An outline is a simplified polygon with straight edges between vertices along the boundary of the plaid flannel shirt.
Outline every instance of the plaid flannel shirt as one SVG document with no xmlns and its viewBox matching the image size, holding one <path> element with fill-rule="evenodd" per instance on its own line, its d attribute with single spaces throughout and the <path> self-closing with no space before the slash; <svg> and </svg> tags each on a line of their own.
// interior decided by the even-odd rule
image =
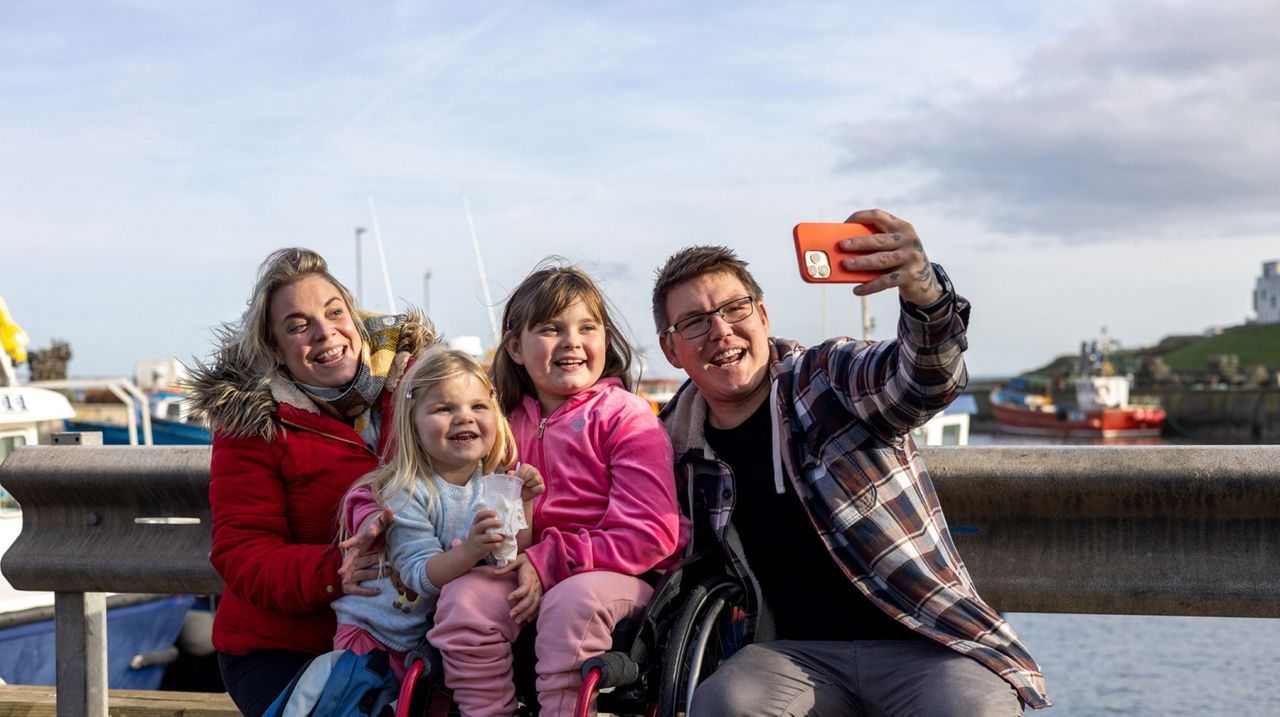
<svg viewBox="0 0 1280 717">
<path fill-rule="evenodd" d="M 945 287 L 944 299 L 924 309 L 902 302 L 897 341 L 865 342 L 839 337 L 810 350 L 784 339 L 770 338 L 774 430 L 779 432 L 783 465 L 832 557 L 867 598 L 905 626 L 983 664 L 1011 684 L 1030 708 L 1050 707 L 1040 670 L 1009 624 L 980 598 L 956 549 L 925 465 L 908 433 L 949 404 L 968 382 L 963 360 L 970 304 L 955 293 L 944 272 L 935 265 Z M 696 541 L 709 531 L 726 553 L 735 571 L 748 586 L 748 620 L 757 641 L 772 637 L 772 620 L 745 557 L 732 519 L 735 480 L 728 466 L 716 457 L 703 436 L 708 404 L 689 381 L 662 412 L 675 448 L 677 482 L 683 508 L 693 516 Z"/>
</svg>

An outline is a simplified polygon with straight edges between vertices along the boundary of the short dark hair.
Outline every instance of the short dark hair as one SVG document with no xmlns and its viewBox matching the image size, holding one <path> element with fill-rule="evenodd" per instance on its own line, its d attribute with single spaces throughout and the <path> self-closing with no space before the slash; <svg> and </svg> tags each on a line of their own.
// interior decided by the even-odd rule
<svg viewBox="0 0 1280 717">
<path fill-rule="evenodd" d="M 739 258 L 734 251 L 724 246 L 712 245 L 699 245 L 685 248 L 670 256 L 657 272 L 652 295 L 652 312 L 657 332 L 661 335 L 671 323 L 666 313 L 666 300 L 672 289 L 685 282 L 707 274 L 726 273 L 738 279 L 755 300 L 763 299 L 763 291 L 747 268 L 747 263 Z"/>
</svg>

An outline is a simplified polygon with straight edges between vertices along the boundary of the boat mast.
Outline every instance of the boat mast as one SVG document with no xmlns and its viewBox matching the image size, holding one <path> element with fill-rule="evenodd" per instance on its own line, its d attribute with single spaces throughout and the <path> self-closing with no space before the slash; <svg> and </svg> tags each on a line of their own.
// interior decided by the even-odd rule
<svg viewBox="0 0 1280 717">
<path fill-rule="evenodd" d="M 501 336 L 499 332 L 494 306 L 491 296 L 472 214 L 467 195 L 464 193 L 462 197 L 467 223 L 474 251 L 484 302 L 487 310 L 495 347 L 501 342 Z"/>
<path fill-rule="evenodd" d="M 386 257 L 380 231 L 380 227 L 373 197 L 371 193 L 366 196 L 371 214 L 371 224 L 384 282 L 384 286 L 389 312 L 392 314 L 396 313 L 395 303 L 391 287 Z"/>
</svg>

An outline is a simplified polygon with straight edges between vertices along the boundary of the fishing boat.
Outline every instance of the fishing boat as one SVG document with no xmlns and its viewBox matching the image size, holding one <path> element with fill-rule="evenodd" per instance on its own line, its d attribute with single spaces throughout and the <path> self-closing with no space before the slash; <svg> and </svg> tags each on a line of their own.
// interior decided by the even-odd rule
<svg viewBox="0 0 1280 717">
<path fill-rule="evenodd" d="M 1056 403 L 1050 395 L 1036 390 L 1025 381 L 1015 380 L 1004 386 L 995 388 L 990 395 L 992 415 L 1001 431 L 1014 434 L 1072 438 L 1130 438 L 1159 437 L 1165 420 L 1165 411 L 1155 406 L 1129 405 L 1130 380 L 1127 376 L 1108 376 L 1081 376 L 1075 381 L 1076 403 Z"/>
</svg>

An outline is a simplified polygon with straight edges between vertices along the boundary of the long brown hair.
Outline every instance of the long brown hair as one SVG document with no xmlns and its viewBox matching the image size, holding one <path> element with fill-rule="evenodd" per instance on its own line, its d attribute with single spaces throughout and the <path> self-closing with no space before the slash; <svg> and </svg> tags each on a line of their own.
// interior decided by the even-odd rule
<svg viewBox="0 0 1280 717">
<path fill-rule="evenodd" d="M 493 362 L 494 381 L 501 406 L 508 412 L 513 411 L 525 395 L 536 396 L 536 391 L 527 370 L 512 359 L 508 347 L 524 330 L 555 317 L 577 301 L 582 301 L 588 310 L 603 324 L 607 338 L 605 362 L 601 377 L 619 377 L 628 391 L 632 389 L 631 366 L 634 352 L 621 327 L 612 319 L 607 300 L 592 279 L 582 270 L 556 257 L 545 261 L 522 281 L 508 298 L 503 315 L 503 335 Z"/>
</svg>

